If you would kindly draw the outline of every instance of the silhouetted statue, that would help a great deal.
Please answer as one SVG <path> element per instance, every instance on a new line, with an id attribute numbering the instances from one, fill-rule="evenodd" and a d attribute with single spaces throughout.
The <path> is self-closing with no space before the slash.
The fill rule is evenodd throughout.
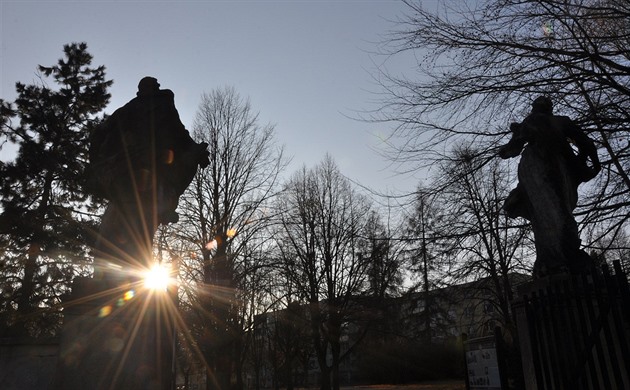
<path id="1" fill-rule="evenodd" d="M 102 219 L 99 234 L 95 247 L 99 265 L 104 266 L 112 263 L 128 269 L 127 265 L 142 266 L 148 264 L 153 237 L 158 225 L 178 221 L 176 210 L 179 198 L 194 177 L 198 165 L 204 167 L 208 165 L 207 143 L 198 144 L 192 139 L 182 123 L 174 103 L 173 91 L 161 89 L 156 78 L 146 77 L 139 82 L 137 96 L 106 119 L 94 132 L 91 139 L 89 177 L 92 189 L 96 194 L 110 201 Z"/>
<path id="2" fill-rule="evenodd" d="M 577 190 L 579 185 L 594 178 L 600 170 L 600 164 L 594 144 L 569 117 L 553 115 L 552 101 L 546 97 L 539 97 L 533 102 L 531 113 L 520 123 L 511 123 L 512 138 L 499 152 L 500 157 L 506 159 L 521 155 L 518 171 L 519 183 L 506 200 L 504 206 L 507 215 L 512 218 L 522 217 L 530 221 L 533 229 L 536 249 L 536 261 L 534 267 L 534 278 L 562 272 L 580 273 L 592 266 L 593 262 L 589 255 L 581 249 L 577 225 L 573 213 L 577 203 Z M 577 154 L 573 149 L 572 143 L 577 150 Z"/>

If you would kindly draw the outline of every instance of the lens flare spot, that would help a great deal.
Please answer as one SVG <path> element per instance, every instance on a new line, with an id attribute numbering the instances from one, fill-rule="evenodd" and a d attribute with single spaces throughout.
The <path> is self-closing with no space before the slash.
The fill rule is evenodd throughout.
<path id="1" fill-rule="evenodd" d="M 553 36 L 554 32 L 554 27 L 552 22 L 550 21 L 548 21 L 544 23 L 542 27 L 543 31 L 543 33 L 546 37 L 550 37 Z"/>
<path id="2" fill-rule="evenodd" d="M 172 164 L 174 161 L 174 152 L 172 149 L 168 149 L 165 154 L 164 162 L 168 165 Z"/>
<path id="3" fill-rule="evenodd" d="M 123 299 L 124 301 L 128 301 L 134 298 L 135 296 L 135 292 L 132 288 L 131 290 L 126 291 L 123 296 Z"/>
<path id="4" fill-rule="evenodd" d="M 111 314 L 112 310 L 112 307 L 109 305 L 107 305 L 100 308 L 98 316 L 99 318 L 103 318 Z"/>
<path id="5" fill-rule="evenodd" d="M 216 249 L 217 245 L 217 241 L 215 240 L 213 240 L 209 242 L 205 245 L 205 247 L 207 250 L 211 250 Z"/>
<path id="6" fill-rule="evenodd" d="M 111 338 L 108 342 L 107 348 L 111 351 L 113 352 L 117 352 L 121 351 L 124 347 L 124 342 L 122 339 L 118 338 Z"/>

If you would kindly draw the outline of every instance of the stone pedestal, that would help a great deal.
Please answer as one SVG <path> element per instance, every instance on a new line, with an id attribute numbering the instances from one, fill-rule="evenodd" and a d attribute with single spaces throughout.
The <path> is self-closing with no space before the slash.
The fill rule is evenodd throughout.
<path id="1" fill-rule="evenodd" d="M 601 273 L 595 272 L 580 275 L 560 274 L 538 279 L 519 287 L 518 296 L 513 304 L 517 325 L 527 390 L 552 389 L 630 389 L 630 288 L 618 260 L 615 264 L 615 275 L 611 275 L 606 267 Z"/>
<path id="2" fill-rule="evenodd" d="M 84 389 L 135 389 L 167 390 L 173 388 L 173 311 L 169 296 L 164 292 L 154 292 L 146 289 L 138 283 L 109 283 L 93 279 L 81 279 L 74 283 L 72 295 L 64 308 L 64 324 L 61 336 L 60 349 L 55 385 L 55 389 L 73 390 Z"/>

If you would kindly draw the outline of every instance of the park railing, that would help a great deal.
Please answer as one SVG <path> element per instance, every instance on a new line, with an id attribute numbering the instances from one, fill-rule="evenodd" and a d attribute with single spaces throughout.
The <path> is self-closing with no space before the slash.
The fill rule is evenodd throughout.
<path id="1" fill-rule="evenodd" d="M 613 264 L 614 274 L 605 266 L 601 271 L 580 275 L 555 275 L 525 284 L 518 289 L 518 297 L 513 304 L 522 356 L 526 390 L 557 389 L 630 389 L 630 291 L 627 278 L 618 261 Z"/>

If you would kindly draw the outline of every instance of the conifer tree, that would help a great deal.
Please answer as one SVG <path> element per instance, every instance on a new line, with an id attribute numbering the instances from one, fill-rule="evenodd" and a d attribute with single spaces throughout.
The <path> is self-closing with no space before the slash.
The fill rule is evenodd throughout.
<path id="1" fill-rule="evenodd" d="M 87 52 L 87 43 L 74 43 L 63 46 L 64 57 L 51 67 L 38 66 L 39 81 L 29 85 L 16 82 L 17 97 L 13 103 L 0 100 L 0 144 L 13 143 L 18 148 L 14 160 L 0 163 L 0 262 L 0 283 L 3 293 L 0 303 L 0 326 L 11 325 L 12 332 L 37 334 L 54 329 L 59 315 L 54 309 L 76 273 L 87 272 L 87 246 L 94 222 L 91 212 L 95 206 L 86 191 L 84 169 L 87 162 L 90 130 L 100 119 L 96 116 L 108 103 L 110 96 L 107 90 L 113 81 L 105 80 L 105 66 L 91 67 L 93 56 Z"/>

